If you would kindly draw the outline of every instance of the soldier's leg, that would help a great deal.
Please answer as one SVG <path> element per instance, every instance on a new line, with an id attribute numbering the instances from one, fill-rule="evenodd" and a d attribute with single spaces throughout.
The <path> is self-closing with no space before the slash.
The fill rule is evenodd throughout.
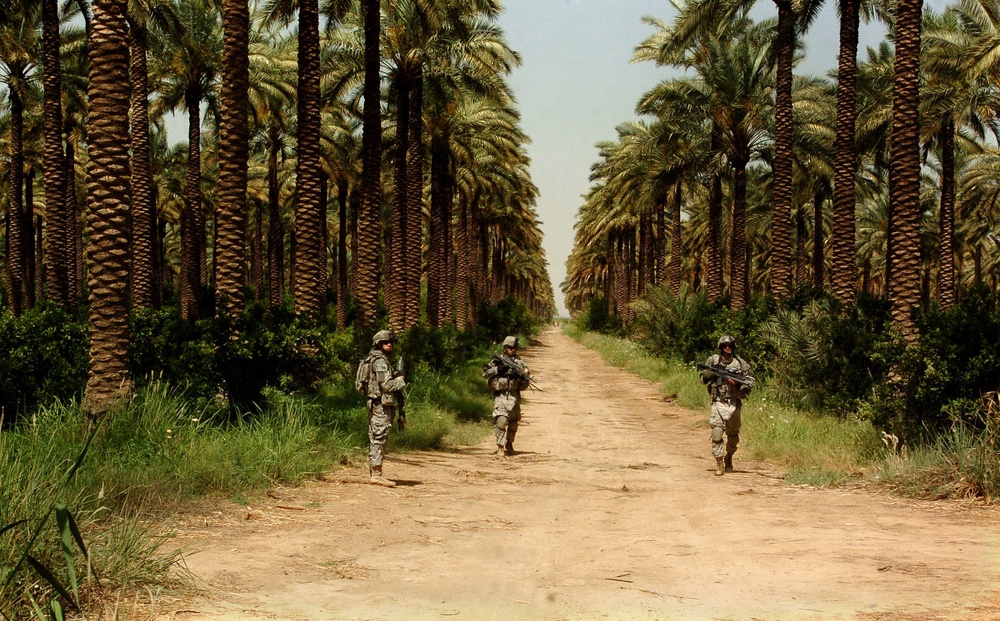
<path id="1" fill-rule="evenodd" d="M 737 449 L 739 441 L 739 434 L 741 427 L 741 407 L 737 406 L 727 422 L 725 430 L 727 438 L 726 451 L 724 462 L 726 472 L 733 472 L 732 458 Z"/>
<path id="2" fill-rule="evenodd" d="M 381 473 L 385 447 L 391 422 L 384 408 L 381 404 L 374 403 L 369 408 L 369 435 L 370 445 L 369 458 L 370 474 Z"/>
<path id="3" fill-rule="evenodd" d="M 505 448 L 508 454 L 512 454 L 514 450 L 513 447 L 513 443 L 516 436 L 521 416 L 520 413 L 520 405 L 518 402 L 508 415 L 507 433 L 505 444 Z"/>
<path id="4" fill-rule="evenodd" d="M 495 435 L 497 447 L 497 453 L 502 455 L 505 451 L 509 421 L 508 417 L 505 415 L 494 416 L 495 431 Z"/>
<path id="5" fill-rule="evenodd" d="M 715 473 L 717 477 L 723 475 L 723 458 L 725 453 L 724 444 L 724 438 L 725 422 L 722 417 L 719 407 L 721 404 L 717 402 L 713 402 L 711 409 L 710 418 L 712 449 L 712 454 L 716 461 L 716 468 Z"/>

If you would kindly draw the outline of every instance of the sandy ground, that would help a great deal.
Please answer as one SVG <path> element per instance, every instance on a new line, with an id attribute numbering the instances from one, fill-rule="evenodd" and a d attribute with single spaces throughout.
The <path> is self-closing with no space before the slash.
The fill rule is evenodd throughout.
<path id="1" fill-rule="evenodd" d="M 686 620 L 717 619 L 1000 620 L 1000 511 L 968 504 L 901 500 L 869 492 L 791 487 L 764 464 L 736 460 L 736 472 L 715 478 L 705 414 L 683 410 L 665 401 L 655 385 L 603 364 L 598 356 L 551 328 L 524 355 L 544 392 L 528 393 L 513 457 L 492 456 L 492 441 L 454 451 L 388 455 L 384 472 L 400 484 L 392 490 L 366 484 L 367 469 L 347 468 L 301 488 L 273 490 L 266 503 L 247 507 L 232 506 L 178 525 L 178 541 L 187 548 L 186 565 L 203 583 L 201 594 L 159 610 L 161 617 L 180 620 L 241 619 L 419 620 L 430 619 L 507 620 Z"/>

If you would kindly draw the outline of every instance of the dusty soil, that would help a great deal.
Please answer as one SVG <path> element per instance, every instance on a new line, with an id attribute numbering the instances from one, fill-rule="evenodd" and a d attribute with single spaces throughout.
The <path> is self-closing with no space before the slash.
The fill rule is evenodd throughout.
<path id="1" fill-rule="evenodd" d="M 524 354 L 544 392 L 528 393 L 513 457 L 492 456 L 492 440 L 450 452 L 388 454 L 384 472 L 400 484 L 392 490 L 366 484 L 367 470 L 352 466 L 302 488 L 273 490 L 266 503 L 231 507 L 178 523 L 178 541 L 190 551 L 185 562 L 205 588 L 188 602 L 160 602 L 161 617 L 185 621 L 210 619 L 467 620 L 716 619 L 1000 620 L 1000 511 L 963 503 L 910 501 L 868 492 L 793 487 L 782 482 L 780 473 L 765 464 L 736 460 L 736 472 L 715 478 L 705 413 L 686 411 L 665 401 L 655 385 L 603 364 L 598 356 L 552 328 Z"/>

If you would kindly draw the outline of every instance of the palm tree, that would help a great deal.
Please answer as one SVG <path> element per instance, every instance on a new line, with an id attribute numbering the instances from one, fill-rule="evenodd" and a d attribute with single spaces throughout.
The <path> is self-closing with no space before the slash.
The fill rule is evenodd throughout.
<path id="1" fill-rule="evenodd" d="M 295 265 L 293 286 L 296 311 L 314 317 L 318 316 L 326 298 L 326 249 L 324 244 L 323 225 L 325 218 L 325 205 L 321 198 L 319 134 L 320 130 L 319 4 L 317 0 L 300 0 L 298 19 L 299 26 L 297 111 L 298 123 L 296 180 L 295 239 Z"/>
<path id="2" fill-rule="evenodd" d="M 180 21 L 181 29 L 176 38 L 170 41 L 162 57 L 157 58 L 153 71 L 160 80 L 158 88 L 161 96 L 157 103 L 162 109 L 172 110 L 182 106 L 188 113 L 188 148 L 186 204 L 181 223 L 182 250 L 180 288 L 181 314 L 187 321 L 199 318 L 202 293 L 207 283 L 205 215 L 201 187 L 201 104 L 207 98 L 210 112 L 216 111 L 215 86 L 218 74 L 222 44 L 219 27 L 219 15 L 206 0 L 174 0 L 174 11 Z"/>
<path id="3" fill-rule="evenodd" d="M 128 121 L 129 95 L 121 86 L 127 81 L 129 63 L 125 0 L 95 0 L 93 30 L 90 39 L 90 121 L 88 135 L 88 254 L 90 301 L 90 363 L 83 403 L 84 410 L 94 415 L 104 414 L 119 398 L 130 396 L 132 385 L 128 365 L 129 332 L 128 323 L 128 290 L 125 286 L 129 273 L 128 217 L 130 196 Z"/>
<path id="4" fill-rule="evenodd" d="M 858 90 L 858 76 L 857 53 L 861 13 L 868 19 L 877 13 L 885 17 L 881 2 L 864 0 L 839 0 L 840 15 L 836 102 L 836 126 L 833 201 L 834 215 L 832 237 L 832 270 L 831 277 L 833 293 L 845 305 L 853 304 L 856 298 L 857 278 L 857 264 L 855 220 L 858 164 L 858 152 L 856 145 Z"/>
<path id="5" fill-rule="evenodd" d="M 222 58 L 221 105 L 219 121 L 219 205 L 216 222 L 218 240 L 216 253 L 216 293 L 224 301 L 226 314 L 234 318 L 242 313 L 244 307 L 246 266 L 247 173 L 249 153 L 248 103 L 249 73 L 249 9 L 247 0 L 222 0 L 222 23 L 224 32 Z"/>
<path id="6" fill-rule="evenodd" d="M 379 211 L 381 200 L 381 158 L 380 61 L 379 38 L 381 18 L 379 0 L 361 0 L 364 37 L 364 94 L 362 160 L 362 198 L 358 228 L 358 255 L 354 258 L 357 292 L 357 324 L 364 329 L 374 326 L 378 284 L 378 255 L 381 237 Z"/>
<path id="7" fill-rule="evenodd" d="M 48 299 L 65 309 L 69 307 L 67 260 L 68 213 L 65 198 L 65 169 L 62 130 L 60 46 L 58 4 L 56 0 L 42 0 L 43 46 L 44 120 L 45 142 L 43 175 L 44 179 L 46 214 L 46 257 L 47 261 L 46 282 Z"/>
<path id="8" fill-rule="evenodd" d="M 130 35 L 130 76 L 132 95 L 130 116 L 132 157 L 132 215 L 131 220 L 132 252 L 131 297 L 135 308 L 158 307 L 162 300 L 162 292 L 156 275 L 158 262 L 157 223 L 150 159 L 149 83 L 147 53 L 156 46 L 162 46 L 159 35 L 165 32 L 177 37 L 179 28 L 168 0 L 130 0 L 128 11 Z"/>
<path id="9" fill-rule="evenodd" d="M 890 229 L 888 265 L 888 290 L 893 309 L 893 321 L 907 340 L 912 342 L 918 337 L 918 328 L 912 316 L 912 309 L 920 303 L 920 232 L 921 210 L 920 202 L 919 103 L 920 53 L 922 0 L 899 0 L 896 9 L 895 32 L 896 47 L 893 88 L 893 128 L 890 141 L 889 191 L 890 195 Z"/>
<path id="10" fill-rule="evenodd" d="M 33 2 L 20 2 L 10 7 L 10 13 L 20 15 L 22 19 L 13 19 L 0 24 L 0 58 L 10 106 L 10 140 L 9 201 L 6 220 L 7 229 L 6 234 L 6 287 L 11 311 L 18 316 L 24 309 L 27 260 L 25 244 L 25 233 L 26 225 L 23 200 L 24 174 L 23 142 L 24 134 L 24 101 L 32 68 L 34 39 L 38 5 Z"/>

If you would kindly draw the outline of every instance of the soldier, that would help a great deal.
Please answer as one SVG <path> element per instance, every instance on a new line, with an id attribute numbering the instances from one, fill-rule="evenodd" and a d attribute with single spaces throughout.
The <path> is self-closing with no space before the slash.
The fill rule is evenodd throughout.
<path id="1" fill-rule="evenodd" d="M 366 397 L 369 423 L 369 438 L 370 442 L 369 461 L 371 483 L 388 487 L 395 487 L 396 483 L 383 477 L 382 463 L 389 430 L 392 426 L 397 407 L 398 400 L 405 385 L 405 376 L 395 373 L 388 357 L 394 348 L 395 336 L 391 331 L 383 330 L 376 333 L 373 338 L 373 349 L 359 367 L 356 385 Z"/>
<path id="2" fill-rule="evenodd" d="M 522 359 L 517 356 L 518 338 L 510 335 L 503 340 L 504 358 L 494 355 L 492 360 L 483 368 L 483 376 L 494 393 L 494 404 L 493 415 L 498 456 L 514 455 L 513 445 L 520 418 L 521 391 L 527 389 L 531 382 L 529 369 Z M 512 370 L 505 360 L 519 369 L 519 372 Z"/>
<path id="3" fill-rule="evenodd" d="M 712 453 L 716 460 L 715 476 L 722 476 L 724 472 L 733 472 L 732 457 L 737 449 L 741 424 L 741 410 L 742 400 L 748 396 L 754 384 L 751 368 L 747 362 L 735 354 L 735 341 L 732 336 L 726 335 L 720 338 L 717 345 L 719 352 L 709 357 L 705 364 L 706 367 L 721 366 L 731 374 L 743 377 L 742 381 L 724 377 L 710 369 L 704 369 L 701 373 L 702 382 L 708 385 L 708 390 L 711 397 L 710 423 L 712 431 Z M 723 436 L 727 437 L 724 447 Z"/>

